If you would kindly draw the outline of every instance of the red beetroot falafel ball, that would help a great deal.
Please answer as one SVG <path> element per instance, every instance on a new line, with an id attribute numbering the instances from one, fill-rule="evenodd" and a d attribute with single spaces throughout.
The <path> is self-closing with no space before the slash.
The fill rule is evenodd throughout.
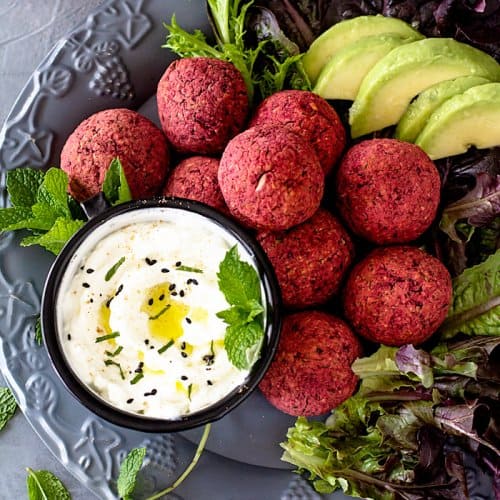
<path id="1" fill-rule="evenodd" d="M 271 126 L 249 128 L 231 140 L 222 155 L 218 174 L 219 184 L 229 210 L 239 221 L 250 227 L 266 230 L 283 230 L 307 220 L 318 209 L 324 189 L 324 175 L 315 152 L 310 145 L 294 133 L 284 128 Z"/>
<path id="2" fill-rule="evenodd" d="M 210 58 L 194 57 L 177 59 L 167 68 L 158 85 L 157 94 L 158 111 L 163 130 L 174 149 L 182 153 L 209 154 L 221 153 L 229 140 L 243 128 L 249 107 L 247 90 L 241 73 L 229 62 Z"/>
<path id="3" fill-rule="evenodd" d="M 219 160 L 215 158 L 200 156 L 194 156 L 183 160 L 174 168 L 168 179 L 163 191 L 164 196 L 174 196 L 198 201 L 206 204 L 224 213 L 229 213 L 218 183 L 217 174 L 219 166 Z"/>
<path id="4" fill-rule="evenodd" d="M 392 346 L 422 343 L 432 335 L 445 319 L 451 302 L 452 292 L 452 284 L 449 272 L 439 260 L 416 247 L 406 246 L 396 246 L 375 249 L 363 260 L 354 267 L 347 281 L 344 296 L 344 313 L 356 332 L 369 340 Z"/>
<path id="5" fill-rule="evenodd" d="M 286 90 L 276 93 L 267 98 L 258 106 L 250 123 L 250 127 L 265 125 L 285 126 L 302 137 L 314 147 L 325 175 L 329 172 L 342 153 L 346 140 L 346 133 L 338 115 L 326 100 L 311 92 L 300 90 Z"/>
<path id="6" fill-rule="evenodd" d="M 284 317 L 282 331 L 276 356 L 259 386 L 266 399 L 274 406 L 285 413 L 295 416 L 314 416 L 324 414 L 340 404 L 354 393 L 358 379 L 351 369 L 351 365 L 361 353 L 360 343 L 345 322 L 336 317 L 326 313 L 317 311 L 304 311 Z"/>
<path id="7" fill-rule="evenodd" d="M 347 269 L 351 264 L 354 252 L 354 247 L 347 232 L 336 218 L 324 209 L 319 209 L 312 217 L 305 222 L 285 232 L 263 232 L 258 234 L 257 238 L 267 254 L 275 270 L 282 293 L 284 306 L 291 308 L 302 308 L 323 303 L 337 292 Z"/>
<path id="8" fill-rule="evenodd" d="M 415 145 L 393 139 L 374 139 L 364 141 L 352 147 L 343 158 L 337 173 L 337 197 L 340 213 L 353 232 L 377 244 L 405 243 L 416 239 L 427 229 L 435 218 L 440 198 L 440 177 L 437 169 L 425 152 Z"/>
<path id="9" fill-rule="evenodd" d="M 169 164 L 169 153 L 166 140 L 162 132 L 152 122 L 135 111 L 120 108 L 106 110 L 96 113 L 80 123 L 67 140 L 61 153 L 61 168 L 69 175 L 69 193 L 79 201 L 83 201 L 97 194 L 101 189 L 107 171 L 112 160 L 118 156 L 122 164 L 133 198 L 148 198 L 158 193 L 163 185 Z"/>

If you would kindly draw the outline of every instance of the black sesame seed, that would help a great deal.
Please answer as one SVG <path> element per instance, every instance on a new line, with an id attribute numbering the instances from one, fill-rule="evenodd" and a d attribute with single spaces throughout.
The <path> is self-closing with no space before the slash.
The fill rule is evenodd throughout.
<path id="1" fill-rule="evenodd" d="M 184 358 L 187 358 L 188 356 L 189 355 L 185 352 L 181 352 L 181 356 Z"/>
<path id="2" fill-rule="evenodd" d="M 144 364 L 145 363 L 141 361 L 140 363 L 139 361 L 139 367 L 142 368 L 143 368 Z"/>
<path id="3" fill-rule="evenodd" d="M 207 380 L 207 384 L 210 386 L 214 384 L 213 383 L 211 380 Z"/>
<path id="4" fill-rule="evenodd" d="M 175 264 L 176 267 L 180 267 L 182 264 L 182 262 L 181 261 L 177 261 Z"/>
<path id="5" fill-rule="evenodd" d="M 146 257 L 145 260 L 146 263 L 151 266 L 157 263 L 157 260 L 155 259 L 151 259 L 148 257 Z"/>
<path id="6" fill-rule="evenodd" d="M 150 298 L 148 301 L 148 305 L 151 306 L 152 306 L 154 302 L 153 298 Z"/>
<path id="7" fill-rule="evenodd" d="M 169 287 L 169 291 L 173 291 L 176 287 L 176 284 L 174 283 L 172 284 L 170 284 Z"/>
<path id="8" fill-rule="evenodd" d="M 192 279 L 191 282 L 193 285 L 197 285 L 199 284 L 197 280 L 196 279 Z"/>
<path id="9" fill-rule="evenodd" d="M 115 294 L 115 296 L 118 296 L 121 292 L 123 289 L 123 284 L 120 284 Z"/>
<path id="10" fill-rule="evenodd" d="M 68 333 L 67 336 L 67 340 L 70 341 L 71 341 L 71 334 Z"/>
<path id="11" fill-rule="evenodd" d="M 155 349 L 155 346 L 151 345 L 150 348 L 151 349 Z"/>
<path id="12" fill-rule="evenodd" d="M 94 301 L 91 297 L 89 301 L 91 303 L 93 303 Z"/>
<path id="13" fill-rule="evenodd" d="M 184 297 L 185 293 L 184 290 L 180 290 L 179 295 L 181 296 L 179 297 Z"/>
<path id="14" fill-rule="evenodd" d="M 169 271 L 169 269 L 167 268 L 162 268 L 161 271 L 163 273 L 168 273 Z"/>
<path id="15" fill-rule="evenodd" d="M 160 295 L 158 300 L 160 301 L 164 300 L 165 296 L 166 295 L 162 294 Z"/>
<path id="16" fill-rule="evenodd" d="M 192 322 L 192 320 L 188 317 L 185 318 L 185 319 L 188 324 L 191 324 Z"/>
<path id="17" fill-rule="evenodd" d="M 145 339 L 144 341 L 145 345 L 149 345 L 149 341 L 150 343 L 149 339 Z"/>
<path id="18" fill-rule="evenodd" d="M 187 286 L 188 285 L 192 283 L 192 279 L 190 277 L 186 282 Z"/>
<path id="19" fill-rule="evenodd" d="M 177 296 L 179 294 L 175 291 L 174 291 L 170 294 L 173 296 Z"/>
<path id="20" fill-rule="evenodd" d="M 188 380 L 188 377 L 184 375 L 182 377 L 181 375 L 181 380 L 186 381 L 184 380 Z"/>
<path id="21" fill-rule="evenodd" d="M 94 271 L 94 269 L 90 268 L 89 268 L 85 271 L 89 274 L 92 274 Z"/>
<path id="22" fill-rule="evenodd" d="M 181 350 L 185 350 L 186 348 L 186 343 L 184 342 L 182 342 L 180 348 L 181 346 Z"/>
<path id="23" fill-rule="evenodd" d="M 127 404 L 131 404 L 134 400 L 135 399 L 131 398 L 126 401 Z"/>
<path id="24" fill-rule="evenodd" d="M 207 364 L 207 366 L 213 365 L 215 356 L 211 354 L 210 354 L 203 356 L 202 360 Z"/>
<path id="25" fill-rule="evenodd" d="M 90 284 L 86 282 L 84 282 L 83 284 L 82 282 L 82 287 L 86 288 L 90 288 Z"/>

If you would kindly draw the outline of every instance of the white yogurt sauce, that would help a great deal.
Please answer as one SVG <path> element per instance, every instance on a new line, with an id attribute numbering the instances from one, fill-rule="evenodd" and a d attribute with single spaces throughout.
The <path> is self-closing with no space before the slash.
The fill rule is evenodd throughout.
<path id="1" fill-rule="evenodd" d="M 102 398 L 122 410 L 155 418 L 175 419 L 210 406 L 245 382 L 250 371 L 236 369 L 228 359 L 224 346 L 225 324 L 215 313 L 230 307 L 218 287 L 216 273 L 228 249 L 237 241 L 204 216 L 173 209 L 144 209 L 121 215 L 102 225 L 85 241 L 70 263 L 61 284 L 57 306 L 58 329 L 65 356 L 78 378 Z M 239 245 L 240 258 L 254 265 L 252 257 Z"/>

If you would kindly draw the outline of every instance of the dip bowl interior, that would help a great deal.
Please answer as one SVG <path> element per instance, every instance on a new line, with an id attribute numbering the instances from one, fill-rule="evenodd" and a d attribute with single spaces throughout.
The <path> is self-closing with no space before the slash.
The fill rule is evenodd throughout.
<path id="1" fill-rule="evenodd" d="M 76 398 L 95 414 L 117 425 L 146 432 L 176 432 L 199 426 L 221 418 L 247 398 L 260 382 L 271 362 L 277 348 L 281 323 L 279 287 L 271 265 L 262 249 L 255 239 L 231 220 L 207 206 L 197 202 L 175 198 L 157 198 L 159 199 L 134 201 L 103 210 L 91 219 L 74 235 L 54 261 L 46 281 L 42 297 L 41 320 L 44 342 L 54 368 L 65 385 Z M 68 347 L 80 324 L 84 329 L 89 326 L 86 317 L 80 318 L 70 329 L 65 322 L 73 313 L 81 315 L 82 307 L 72 305 L 72 295 L 77 293 L 76 286 L 85 288 L 81 293 L 87 293 L 98 270 L 85 267 L 86 259 L 96 246 L 110 235 L 133 224 L 169 222 L 172 218 L 189 223 L 195 220 L 219 233 L 228 246 L 236 245 L 240 254 L 256 270 L 259 277 L 263 310 L 261 317 L 264 333 L 260 356 L 236 384 L 222 395 L 183 415 L 172 415 L 173 403 L 165 406 L 165 414 L 149 414 L 149 406 L 144 410 L 133 409 L 140 399 L 142 405 L 162 405 L 154 396 L 161 392 L 161 387 L 148 388 L 144 394 L 144 380 L 147 376 L 144 356 L 137 360 L 137 370 L 131 369 L 129 361 L 126 368 L 119 362 L 123 354 L 131 352 L 130 339 L 118 338 L 119 332 L 101 331 L 93 332 L 96 349 L 102 349 L 99 343 L 102 336 L 109 347 L 105 359 L 98 359 L 99 378 L 95 382 L 84 381 L 78 372 L 83 365 L 91 363 L 90 358 L 75 344 Z M 196 283 L 204 278 L 201 270 L 181 265 L 182 255 L 178 262 L 170 264 L 175 272 L 171 272 L 165 264 L 146 257 L 144 290 L 148 288 L 147 277 L 153 268 L 167 276 L 179 275 L 179 270 L 186 271 L 184 283 Z M 182 377 L 185 383 L 177 382 L 191 400 L 192 386 L 205 393 L 213 384 L 210 377 L 210 352 L 202 358 L 207 363 L 203 367 L 204 383 L 188 385 L 189 377 L 173 372 L 171 377 Z M 107 271 L 103 283 L 110 281 L 128 255 L 111 254 L 103 257 Z M 162 354 L 169 349 L 168 356 L 174 355 L 174 340 L 153 343 L 145 339 L 142 349 L 148 361 L 148 348 Z M 141 393 L 136 397 L 130 397 L 116 383 L 118 376 L 128 384 L 136 384 Z M 161 303 L 146 319 L 154 321 L 167 312 L 174 302 L 169 294 L 170 303 L 160 309 Z M 209 241 L 201 237 L 189 244 L 199 246 L 208 257 L 212 249 Z M 95 388 L 104 384 L 106 394 L 123 395 L 123 404 L 112 401 Z M 140 244 L 152 250 L 151 255 L 158 255 L 158 242 L 146 239 Z M 175 352 L 186 358 L 189 353 L 183 341 Z M 102 303 L 109 308 L 111 301 L 96 290 L 91 297 L 102 297 Z M 184 297 L 184 291 L 178 288 L 171 292 L 179 301 L 178 292 Z M 103 379 L 103 373 L 113 374 L 115 382 Z M 190 325 L 192 321 L 184 312 L 182 320 Z M 118 304 L 119 286 L 112 298 Z M 218 348 L 223 349 L 223 342 L 219 341 Z M 125 291 L 119 299 L 125 301 Z M 135 275 L 142 276 L 141 272 L 135 271 Z M 159 300 L 165 300 L 162 292 Z M 132 390 L 127 384 L 125 391 Z M 169 240 L 163 244 L 168 248 Z"/>

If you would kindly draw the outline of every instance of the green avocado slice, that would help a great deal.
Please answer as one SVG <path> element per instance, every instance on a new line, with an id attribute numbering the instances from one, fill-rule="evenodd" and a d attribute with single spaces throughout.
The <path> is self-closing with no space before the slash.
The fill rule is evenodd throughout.
<path id="1" fill-rule="evenodd" d="M 489 55 L 468 45 L 449 38 L 428 38 L 397 47 L 379 61 L 368 73 L 363 80 L 357 96 L 350 110 L 351 137 L 355 138 L 398 123 L 413 97 L 438 82 L 468 75 L 480 76 L 492 81 L 500 81 L 500 65 Z"/>
<path id="2" fill-rule="evenodd" d="M 387 33 L 398 34 L 403 37 L 410 37 L 416 39 L 425 38 L 409 25 L 400 19 L 377 15 L 375 16 L 362 16 L 340 22 L 331 27 L 319 36 L 311 45 L 302 60 L 306 72 L 311 82 L 314 84 L 320 72 L 330 58 L 334 56 L 337 52 L 351 43 L 368 36 Z"/>
<path id="3" fill-rule="evenodd" d="M 473 76 L 465 76 L 450 80 L 440 82 L 423 91 L 408 107 L 398 124 L 395 133 L 395 138 L 409 142 L 414 142 L 425 126 L 429 118 L 436 109 L 448 99 L 463 92 L 472 87 L 484 84 L 491 82 L 485 78 Z"/>
<path id="4" fill-rule="evenodd" d="M 419 146 L 433 159 L 437 159 L 460 154 L 466 152 L 469 147 L 473 145 L 480 149 L 493 147 L 500 145 L 500 83 L 489 83 L 470 88 L 462 94 L 453 97 L 443 103 L 430 117 L 427 124 L 417 138 L 415 143 Z"/>
<path id="5" fill-rule="evenodd" d="M 387 34 L 367 36 L 348 45 L 340 50 L 329 60 L 320 73 L 313 91 L 325 99 L 341 99 L 354 100 L 364 77 L 377 62 L 395 48 L 403 44 L 415 41 L 416 37 L 408 37 L 404 38 L 397 34 Z"/>

